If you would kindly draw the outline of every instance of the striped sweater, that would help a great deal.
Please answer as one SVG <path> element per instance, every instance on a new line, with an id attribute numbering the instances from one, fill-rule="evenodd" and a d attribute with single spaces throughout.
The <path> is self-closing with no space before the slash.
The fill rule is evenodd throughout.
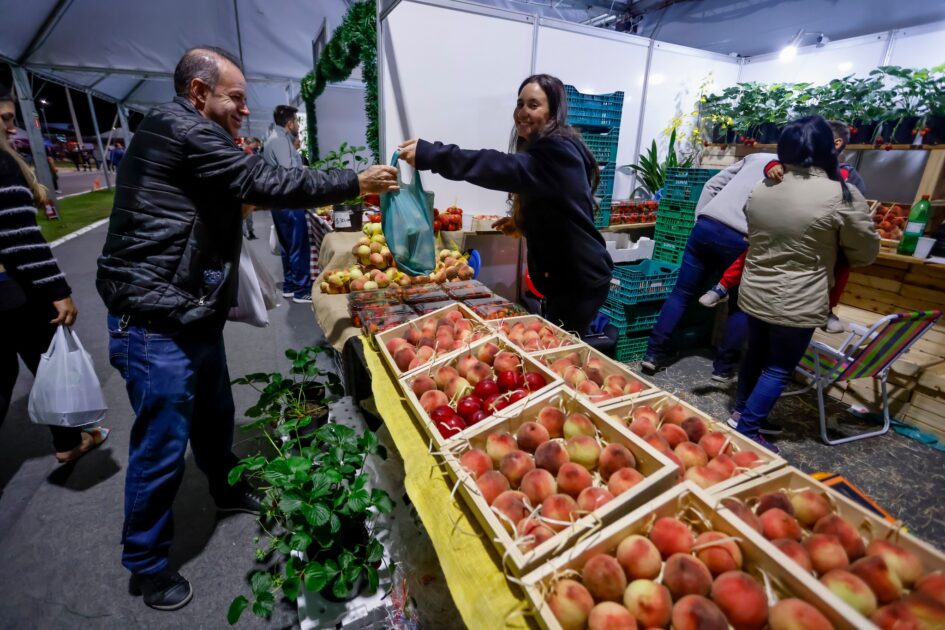
<path id="1" fill-rule="evenodd" d="M 36 215 L 37 211 L 32 194 L 14 158 L 0 149 L 0 265 L 3 269 L 0 273 L 0 301 L 5 293 L 3 284 L 12 280 L 18 283 L 27 296 L 39 300 L 51 302 L 63 299 L 71 295 L 71 290 L 37 224 Z"/>

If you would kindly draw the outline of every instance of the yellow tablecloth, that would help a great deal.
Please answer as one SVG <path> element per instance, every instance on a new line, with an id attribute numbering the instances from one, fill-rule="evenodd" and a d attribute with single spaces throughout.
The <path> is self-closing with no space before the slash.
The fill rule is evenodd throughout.
<path id="1" fill-rule="evenodd" d="M 376 405 L 404 462 L 406 490 L 431 538 L 456 606 L 470 629 L 507 627 L 522 628 L 527 626 L 525 619 L 513 612 L 522 606 L 524 595 L 507 581 L 500 569 L 500 557 L 491 541 L 485 536 L 466 507 L 451 497 L 451 485 L 446 474 L 437 467 L 437 461 L 429 451 L 427 439 L 411 416 L 392 377 L 385 367 L 379 353 L 371 348 L 370 340 L 362 337 L 365 358 L 371 377 Z"/>

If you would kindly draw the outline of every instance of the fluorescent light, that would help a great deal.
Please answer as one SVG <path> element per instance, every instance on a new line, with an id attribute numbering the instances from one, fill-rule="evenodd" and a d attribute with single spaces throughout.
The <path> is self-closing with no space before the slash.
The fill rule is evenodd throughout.
<path id="1" fill-rule="evenodd" d="M 848 71 L 853 68 L 853 63 L 849 61 L 839 63 L 838 68 L 839 70 L 844 72 Z"/>
<path id="2" fill-rule="evenodd" d="M 779 60 L 785 63 L 790 62 L 796 57 L 797 53 L 797 47 L 794 45 L 788 45 L 781 50 L 779 54 Z"/>

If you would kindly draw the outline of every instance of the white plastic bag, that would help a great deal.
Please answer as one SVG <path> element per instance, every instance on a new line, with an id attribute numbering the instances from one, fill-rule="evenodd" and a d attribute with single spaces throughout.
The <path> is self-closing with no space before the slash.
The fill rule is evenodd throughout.
<path id="1" fill-rule="evenodd" d="M 239 282 L 237 300 L 237 304 L 229 310 L 227 319 L 231 321 L 242 322 L 258 327 L 265 327 L 269 325 L 268 311 L 279 305 L 278 299 L 279 295 L 275 280 L 265 267 L 257 260 L 248 243 L 244 240 L 239 263 Z"/>
<path id="2" fill-rule="evenodd" d="M 58 426 L 77 427 L 97 423 L 103 419 L 107 410 L 102 390 L 91 359 L 79 340 L 69 327 L 59 325 L 48 350 L 41 358 L 28 402 L 28 413 L 34 423 Z"/>
<path id="3" fill-rule="evenodd" d="M 281 255 L 281 245 L 279 241 L 278 236 L 275 225 L 274 224 L 270 226 L 269 244 L 270 252 L 274 255 L 278 256 Z"/>

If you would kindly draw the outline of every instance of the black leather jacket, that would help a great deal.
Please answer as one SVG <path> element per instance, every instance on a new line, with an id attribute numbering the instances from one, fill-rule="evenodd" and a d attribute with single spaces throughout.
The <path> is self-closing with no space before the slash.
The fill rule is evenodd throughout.
<path id="1" fill-rule="evenodd" d="M 286 208 L 314 207 L 356 197 L 359 191 L 356 173 L 349 170 L 319 171 L 268 166 L 260 156 L 244 153 L 220 125 L 205 118 L 185 99 L 177 97 L 172 102 L 153 108 L 139 126 L 118 170 L 114 205 L 102 255 L 98 261 L 97 288 L 110 312 L 163 326 L 190 326 L 198 322 L 222 326 L 235 299 L 241 243 L 241 203 Z"/>

